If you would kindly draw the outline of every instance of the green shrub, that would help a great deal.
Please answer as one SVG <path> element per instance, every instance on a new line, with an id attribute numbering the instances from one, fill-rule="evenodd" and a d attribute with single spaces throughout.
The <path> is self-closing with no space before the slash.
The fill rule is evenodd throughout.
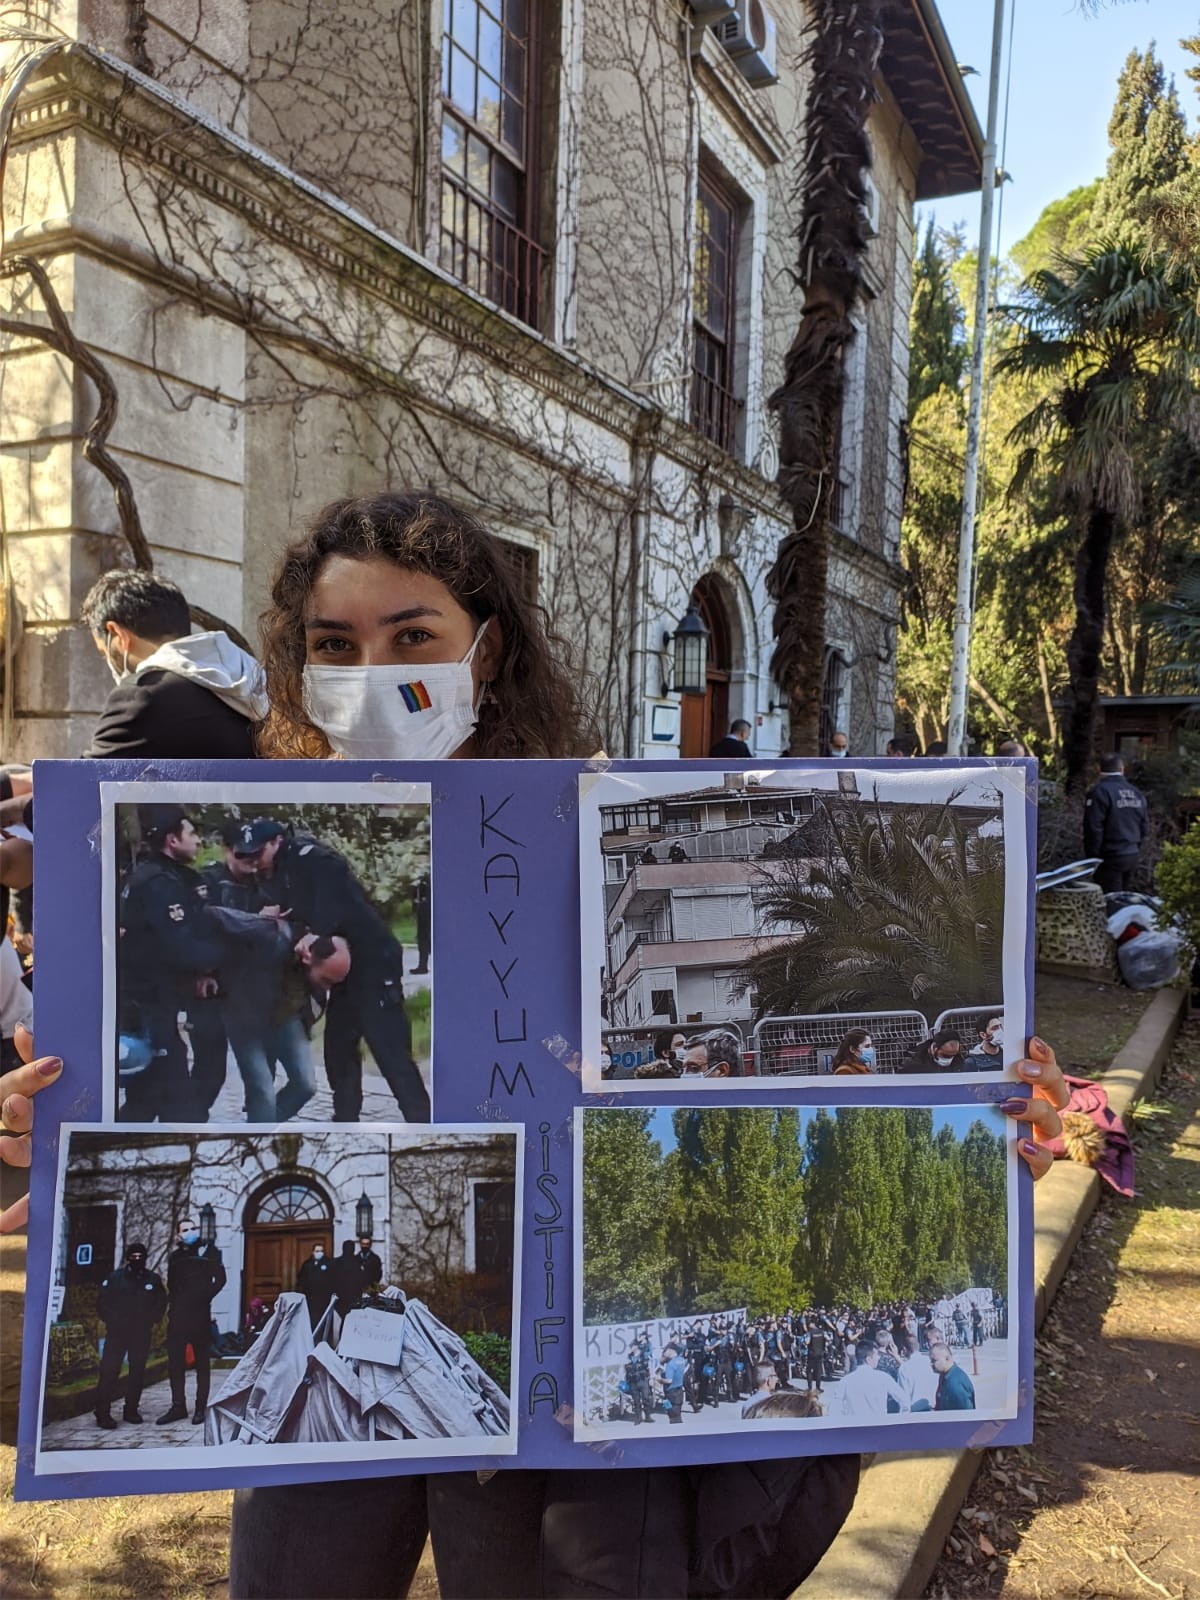
<path id="1" fill-rule="evenodd" d="M 504 1336 L 494 1333 L 466 1332 L 462 1338 L 473 1358 L 483 1370 L 499 1384 L 506 1394 L 509 1390 L 511 1374 L 511 1340 Z"/>
<path id="2" fill-rule="evenodd" d="M 1164 911 L 1179 918 L 1192 951 L 1200 951 L 1200 826 L 1193 826 L 1178 843 L 1165 845 L 1157 870 L 1157 888 L 1163 902 Z"/>

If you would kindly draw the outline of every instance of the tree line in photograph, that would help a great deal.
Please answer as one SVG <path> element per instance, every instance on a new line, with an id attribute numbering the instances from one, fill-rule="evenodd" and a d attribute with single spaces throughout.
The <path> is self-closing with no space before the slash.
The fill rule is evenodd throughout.
<path id="1" fill-rule="evenodd" d="M 676 1147 L 666 1153 L 653 1130 L 654 1111 L 639 1108 L 591 1110 L 584 1117 L 583 1164 L 584 1321 L 595 1324 L 678 1316 L 745 1306 L 750 1317 L 815 1305 L 859 1304 L 952 1293 L 976 1286 L 1007 1288 L 1007 1198 L 1005 1141 L 980 1117 L 960 1139 L 949 1125 L 934 1129 L 934 1112 L 926 1108 L 820 1108 L 802 1133 L 798 1108 L 744 1108 L 674 1110 L 671 1115 Z"/>

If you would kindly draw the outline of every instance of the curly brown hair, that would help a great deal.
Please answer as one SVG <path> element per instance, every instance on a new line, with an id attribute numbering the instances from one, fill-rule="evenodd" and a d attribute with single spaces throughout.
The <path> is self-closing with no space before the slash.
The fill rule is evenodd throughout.
<path id="1" fill-rule="evenodd" d="M 599 745 L 582 690 L 582 675 L 573 674 L 569 646 L 551 630 L 544 608 L 525 597 L 503 544 L 474 516 L 432 492 L 387 492 L 336 501 L 321 510 L 306 535 L 286 549 L 271 584 L 271 604 L 259 622 L 270 712 L 258 732 L 259 754 L 271 758 L 323 758 L 333 754 L 324 734 L 306 717 L 303 696 L 303 672 L 306 658 L 305 611 L 313 585 L 325 562 L 334 554 L 357 560 L 383 556 L 399 566 L 438 578 L 479 625 L 494 616 L 502 633 L 497 674 L 480 709 L 475 738 L 477 753 L 484 758 L 564 758 L 592 755 Z"/>

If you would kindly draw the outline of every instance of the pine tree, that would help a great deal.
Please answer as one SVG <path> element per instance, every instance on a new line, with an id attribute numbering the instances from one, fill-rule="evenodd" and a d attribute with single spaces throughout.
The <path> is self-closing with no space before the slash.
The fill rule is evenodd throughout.
<path id="1" fill-rule="evenodd" d="M 1187 126 L 1173 82 L 1168 86 L 1165 72 L 1152 43 L 1145 53 L 1132 50 L 1119 78 L 1116 100 L 1109 124 L 1110 153 L 1106 173 L 1098 191 L 1093 218 L 1094 229 L 1107 237 L 1130 237 L 1142 241 L 1147 213 L 1156 195 L 1174 183 L 1187 168 L 1189 146 Z"/>
<path id="2" fill-rule="evenodd" d="M 588 1110 L 584 1119 L 583 1192 L 583 1228 L 585 1321 L 600 1323 L 657 1316 L 664 1310 L 664 1285 L 667 1271 L 666 1232 L 668 1193 L 661 1147 L 650 1131 L 651 1110 L 623 1109 Z"/>
<path id="3" fill-rule="evenodd" d="M 915 260 L 912 310 L 910 319 L 909 416 L 910 424 L 924 401 L 944 389 L 959 394 L 966 364 L 963 309 L 953 283 L 943 241 L 930 218 L 920 253 Z"/>

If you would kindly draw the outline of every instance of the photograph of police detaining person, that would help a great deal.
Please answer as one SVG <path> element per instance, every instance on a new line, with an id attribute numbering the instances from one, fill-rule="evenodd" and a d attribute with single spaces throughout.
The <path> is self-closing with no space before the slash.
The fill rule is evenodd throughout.
<path id="1" fill-rule="evenodd" d="M 239 1127 L 186 1132 L 122 1126 L 64 1128 L 58 1187 L 59 1232 L 52 1279 L 39 1438 L 40 1470 L 186 1465 L 189 1454 L 244 1463 L 246 1450 L 269 1445 L 286 1459 L 316 1460 L 322 1444 L 362 1443 L 364 1454 L 410 1455 L 509 1452 L 516 1448 L 511 1388 L 521 1158 L 516 1129 L 502 1125 L 249 1133 Z"/>
<path id="2" fill-rule="evenodd" d="M 720 1092 L 748 1079 L 785 1079 L 792 1087 L 828 1074 L 852 1083 L 895 1074 L 932 1084 L 950 1075 L 1010 1077 L 1025 1029 L 1024 964 L 1029 822 L 1021 770 L 940 765 L 938 770 L 848 768 L 843 763 L 806 769 L 608 773 L 580 791 L 584 1090 L 652 1093 L 674 1084 Z"/>
<path id="3" fill-rule="evenodd" d="M 353 786 L 323 787 L 285 800 L 259 786 L 237 793 L 222 785 L 138 786 L 136 802 L 106 805 L 106 881 L 115 911 L 115 937 L 106 941 L 110 1109 L 116 1121 L 169 1124 L 400 1121 L 425 1124 L 431 1117 L 432 946 L 429 792 L 425 785 L 391 786 L 387 804 Z"/>
<path id="4" fill-rule="evenodd" d="M 582 1440 L 632 1437 L 647 1427 L 669 1434 L 751 1433 L 765 1425 L 823 1428 L 1017 1415 L 1017 1333 L 1009 1288 L 1015 1244 L 1016 1150 L 1008 1149 L 1003 1113 L 993 1106 L 585 1108 L 577 1113 L 576 1159 L 581 1163 L 581 1280 L 577 1303 L 575 1435 Z"/>

